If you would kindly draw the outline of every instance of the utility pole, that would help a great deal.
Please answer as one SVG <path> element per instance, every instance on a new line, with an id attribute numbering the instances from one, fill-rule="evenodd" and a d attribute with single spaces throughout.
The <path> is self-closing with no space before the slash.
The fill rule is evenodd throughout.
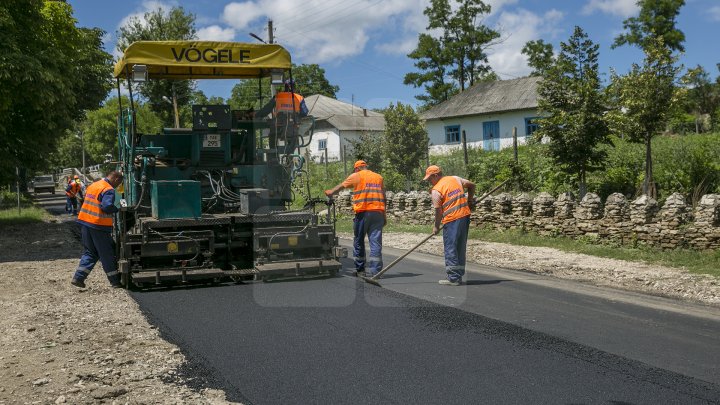
<path id="1" fill-rule="evenodd" d="M 268 42 L 269 44 L 273 44 L 274 42 L 273 23 L 273 21 L 272 20 L 268 20 L 268 36 L 269 40 Z"/>
<path id="2" fill-rule="evenodd" d="M 518 161 L 518 148 L 517 131 L 517 127 L 513 127 L 512 133 L 513 139 L 514 159 L 514 160 L 517 165 Z"/>
<path id="3" fill-rule="evenodd" d="M 16 166 L 16 182 L 17 202 L 18 213 L 20 216 L 21 212 L 21 208 L 20 189 L 20 173 L 19 168 L 20 167 Z"/>

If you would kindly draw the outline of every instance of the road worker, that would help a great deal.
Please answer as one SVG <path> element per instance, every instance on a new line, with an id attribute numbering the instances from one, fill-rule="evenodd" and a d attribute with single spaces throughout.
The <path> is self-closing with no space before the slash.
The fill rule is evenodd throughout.
<path id="1" fill-rule="evenodd" d="M 77 221 L 81 226 L 82 244 L 85 249 L 71 283 L 76 287 L 85 288 L 85 281 L 99 259 L 102 264 L 103 268 L 112 287 L 121 287 L 120 278 L 116 266 L 114 251 L 114 245 L 112 237 L 113 221 L 113 214 L 119 210 L 115 205 L 115 188 L 122 183 L 123 175 L 117 171 L 112 171 L 104 178 L 91 184 L 87 188 L 84 201 L 80 210 Z"/>
<path id="2" fill-rule="evenodd" d="M 361 159 L 354 163 L 354 172 L 347 177 L 344 181 L 333 188 L 325 191 L 326 196 L 330 197 L 344 188 L 353 188 L 353 209 L 355 213 L 353 228 L 354 236 L 354 261 L 357 276 L 374 276 L 383 268 L 382 255 L 382 230 L 386 222 L 386 199 L 382 176 L 368 169 L 367 163 Z M 365 238 L 367 234 L 370 250 L 370 254 L 366 261 L 365 252 Z M 366 263 L 367 261 L 367 271 L 370 274 L 366 274 Z"/>
<path id="3" fill-rule="evenodd" d="M 473 182 L 457 176 L 443 176 L 441 168 L 435 165 L 431 165 L 426 170 L 424 180 L 429 181 L 433 187 L 431 191 L 432 204 L 435 209 L 435 217 L 433 227 L 433 234 L 437 234 L 442 226 L 446 275 L 445 279 L 439 280 L 439 284 L 455 286 L 461 285 L 465 272 L 467 241 L 470 221 L 470 215 L 475 206 L 474 192 L 476 187 Z M 463 189 L 467 188 L 467 196 Z"/>
<path id="4" fill-rule="evenodd" d="M 291 79 L 284 82 L 284 91 L 279 92 L 264 106 L 254 115 L 261 118 L 266 116 L 272 112 L 273 116 L 271 120 L 271 124 L 269 136 L 269 148 L 273 149 L 277 147 L 277 140 L 280 139 L 286 142 L 294 143 L 298 125 L 299 119 L 308 115 L 309 111 L 303 97 L 299 93 L 295 93 L 295 83 Z M 294 149 L 294 144 L 289 146 Z M 293 150 L 287 148 L 286 146 L 286 150 Z"/>
<path id="5" fill-rule="evenodd" d="M 78 202 L 79 198 L 82 194 L 82 186 L 79 179 L 79 176 L 75 175 L 73 179 L 69 181 L 65 189 L 66 197 L 66 211 L 72 215 L 77 215 L 78 207 Z"/>

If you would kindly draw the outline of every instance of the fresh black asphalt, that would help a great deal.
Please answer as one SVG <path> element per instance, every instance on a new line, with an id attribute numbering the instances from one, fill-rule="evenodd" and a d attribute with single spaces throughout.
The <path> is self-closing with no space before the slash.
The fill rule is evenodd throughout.
<path id="1" fill-rule="evenodd" d="M 310 404 L 411 403 L 415 404 L 518 403 L 673 403 L 684 404 L 720 402 L 720 386 L 527 328 L 496 320 L 452 306 L 442 305 L 364 283 L 350 276 L 331 279 L 159 290 L 132 293 L 141 308 L 166 338 L 178 344 L 189 359 L 184 376 L 194 379 L 194 385 L 225 389 L 229 399 L 254 404 Z M 442 294 L 453 290 L 436 284 L 432 287 Z"/>

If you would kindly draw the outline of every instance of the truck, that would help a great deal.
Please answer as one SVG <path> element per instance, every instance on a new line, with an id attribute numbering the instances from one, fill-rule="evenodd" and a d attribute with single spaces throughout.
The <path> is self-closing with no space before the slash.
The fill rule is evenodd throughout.
<path id="1" fill-rule="evenodd" d="M 42 175 L 36 176 L 31 180 L 30 186 L 33 190 L 33 193 L 36 194 L 44 192 L 49 192 L 55 194 L 56 187 L 53 175 L 44 174 L 46 175 Z"/>
<path id="2" fill-rule="evenodd" d="M 334 276 L 341 268 L 340 258 L 347 256 L 347 250 L 339 246 L 335 230 L 335 211 L 332 199 L 311 197 L 305 161 L 299 149 L 309 145 L 314 125 L 313 117 L 300 117 L 297 112 L 287 113 L 273 112 L 269 118 L 257 117 L 249 110 L 232 110 L 229 105 L 192 105 L 192 126 L 167 128 L 153 134 L 139 133 L 133 91 L 141 83 L 152 80 L 222 79 L 229 80 L 257 80 L 259 90 L 265 82 L 276 86 L 292 78 L 290 54 L 281 45 L 194 41 L 139 41 L 130 45 L 114 67 L 119 95 L 124 84 L 129 92 L 130 105 L 119 105 L 117 170 L 124 172 L 124 179 L 116 194 L 121 208 L 115 216 L 113 234 L 122 286 L 143 288 L 178 284 L 258 281 Z"/>

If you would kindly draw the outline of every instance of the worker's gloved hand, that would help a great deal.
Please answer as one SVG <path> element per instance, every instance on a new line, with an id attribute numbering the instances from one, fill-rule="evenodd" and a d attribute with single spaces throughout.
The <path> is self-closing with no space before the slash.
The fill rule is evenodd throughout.
<path id="1" fill-rule="evenodd" d="M 469 201 L 468 205 L 470 210 L 473 211 L 475 211 L 477 205 L 475 201 Z"/>
<path id="2" fill-rule="evenodd" d="M 330 189 L 324 191 L 324 192 L 327 197 L 331 197 L 333 193 L 332 194 L 332 190 L 328 190 Z"/>
<path id="3" fill-rule="evenodd" d="M 437 235 L 439 231 L 439 227 L 438 227 L 435 225 L 433 225 L 433 235 Z"/>

